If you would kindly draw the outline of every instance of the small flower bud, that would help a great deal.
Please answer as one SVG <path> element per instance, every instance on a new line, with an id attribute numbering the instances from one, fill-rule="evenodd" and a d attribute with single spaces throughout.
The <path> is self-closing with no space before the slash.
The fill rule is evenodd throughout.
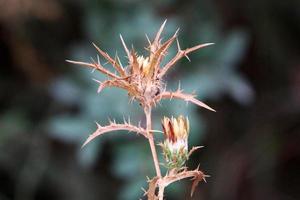
<path id="1" fill-rule="evenodd" d="M 167 164 L 167 168 L 171 169 L 175 168 L 179 168 L 183 166 L 188 158 L 188 141 L 189 127 L 189 123 L 188 118 L 184 118 L 183 116 L 179 116 L 178 118 L 174 118 L 173 116 L 170 120 L 170 118 L 164 117 L 162 121 L 162 125 L 165 137 L 165 139 L 162 145 L 163 153 Z"/>

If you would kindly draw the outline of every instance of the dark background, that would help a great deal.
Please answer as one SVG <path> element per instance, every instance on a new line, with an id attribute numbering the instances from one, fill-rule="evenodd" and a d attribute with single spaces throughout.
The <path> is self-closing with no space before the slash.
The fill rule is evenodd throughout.
<path id="1" fill-rule="evenodd" d="M 97 85 L 91 78 L 97 78 L 103 80 L 103 76 L 85 69 L 66 63 L 65 59 L 90 61 L 90 57 L 96 58 L 96 52 L 90 42 L 95 43 L 112 55 L 118 50 L 120 57 L 125 56 L 118 36 L 121 32 L 128 45 L 133 44 L 140 54 L 145 54 L 143 48 L 146 44 L 145 32 L 152 38 L 164 20 L 169 19 L 163 36 L 165 40 L 180 26 L 179 40 L 183 49 L 204 42 L 214 42 L 215 44 L 190 55 L 192 63 L 184 59 L 167 75 L 168 88 L 176 89 L 179 80 L 186 92 L 195 92 L 200 98 L 218 111 L 214 113 L 178 101 L 164 102 L 155 109 L 154 120 L 158 129 L 161 117 L 182 114 L 189 116 L 191 123 L 190 145 L 205 145 L 204 149 L 194 154 L 188 164 L 192 169 L 200 163 L 201 169 L 211 175 L 207 184 L 201 183 L 193 198 L 189 197 L 190 181 L 182 181 L 169 187 L 166 192 L 166 199 L 188 199 L 257 200 L 276 199 L 293 200 L 300 199 L 300 56 L 300 1 L 260 0 L 245 1 L 231 0 L 198 1 L 172 0 L 161 1 L 115 0 L 74 0 L 0 0 L 0 200 L 83 200 L 116 199 L 128 200 L 142 198 L 142 187 L 146 188 L 146 176 L 154 176 L 154 170 L 147 141 L 132 134 L 114 133 L 98 138 L 83 149 L 79 149 L 86 137 L 95 130 L 94 120 L 106 125 L 108 117 L 118 120 L 130 115 L 133 122 L 144 120 L 142 111 L 136 103 L 128 104 L 127 93 L 114 89 L 107 89 L 100 94 L 96 94 Z M 175 45 L 169 55 L 175 55 Z"/>

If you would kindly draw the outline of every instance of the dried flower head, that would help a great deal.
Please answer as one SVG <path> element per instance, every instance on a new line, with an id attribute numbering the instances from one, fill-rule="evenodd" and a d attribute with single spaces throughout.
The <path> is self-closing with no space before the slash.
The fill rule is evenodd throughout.
<path id="1" fill-rule="evenodd" d="M 162 145 L 163 152 L 165 159 L 167 168 L 171 169 L 175 168 L 179 168 L 183 166 L 188 158 L 188 143 L 189 127 L 189 123 L 188 118 L 184 118 L 181 114 L 178 118 L 174 118 L 173 116 L 170 120 L 170 118 L 164 117 L 162 121 L 162 125 L 165 137 L 164 143 Z"/>
<path id="2" fill-rule="evenodd" d="M 124 68 L 117 55 L 114 59 L 95 45 L 93 44 L 97 50 L 115 69 L 117 73 L 113 73 L 102 66 L 99 60 L 96 62 L 89 63 L 66 60 L 69 62 L 93 68 L 108 76 L 109 79 L 103 82 L 96 80 L 99 84 L 98 92 L 107 87 L 117 87 L 128 91 L 128 93 L 132 100 L 138 100 L 143 107 L 150 107 L 155 104 L 163 98 L 176 98 L 191 102 L 210 110 L 214 111 L 213 109 L 199 100 L 195 99 L 195 95 L 190 94 L 186 94 L 180 89 L 174 92 L 165 91 L 165 85 L 163 78 L 168 70 L 177 63 L 177 61 L 184 57 L 188 58 L 187 54 L 199 49 L 214 44 L 212 43 L 207 43 L 198 45 L 194 47 L 182 50 L 177 39 L 178 29 L 173 36 L 164 42 L 162 42 L 161 35 L 165 25 L 166 21 L 165 21 L 160 28 L 152 42 L 147 38 L 149 45 L 146 49 L 150 52 L 147 57 L 139 56 L 133 48 L 129 50 L 126 45 L 121 34 L 120 37 L 128 59 L 128 63 Z M 178 53 L 164 65 L 161 63 L 168 51 L 168 50 L 175 40 L 177 41 Z"/>

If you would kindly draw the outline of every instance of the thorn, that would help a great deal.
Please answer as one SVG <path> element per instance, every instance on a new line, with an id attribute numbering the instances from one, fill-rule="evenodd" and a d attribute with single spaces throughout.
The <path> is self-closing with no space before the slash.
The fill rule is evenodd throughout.
<path id="1" fill-rule="evenodd" d="M 92 44 L 96 49 L 100 49 L 99 48 L 93 41 Z"/>
<path id="2" fill-rule="evenodd" d="M 171 92 L 171 96 L 170 100 L 174 99 L 173 98 L 173 92 Z"/>
<path id="3" fill-rule="evenodd" d="M 96 124 L 98 129 L 102 128 L 102 127 L 99 123 L 95 121 Z"/>
<path id="4" fill-rule="evenodd" d="M 187 59 L 190 63 L 191 61 L 187 54 L 184 54 L 184 55 Z"/>
<path id="5" fill-rule="evenodd" d="M 97 94 L 98 92 L 99 94 L 104 87 L 102 82 L 98 80 L 94 79 L 91 80 L 93 80 L 98 83 L 99 83 L 99 86 L 97 90 Z"/>
<path id="6" fill-rule="evenodd" d="M 100 66 L 101 65 L 99 55 L 97 55 L 97 62 Z"/>
<path id="7" fill-rule="evenodd" d="M 205 183 L 207 183 L 206 178 L 207 177 L 211 177 L 208 175 L 203 175 L 203 177 L 202 178 Z"/>
<path id="8" fill-rule="evenodd" d="M 186 106 L 188 106 L 189 100 L 186 100 Z"/>
<path id="9" fill-rule="evenodd" d="M 167 19 L 165 19 L 163 23 L 163 25 L 164 27 L 167 21 Z"/>
<path id="10" fill-rule="evenodd" d="M 162 106 L 161 102 L 159 100 L 158 105 L 161 106 Z M 160 99 L 161 101 L 161 98 Z"/>
<path id="11" fill-rule="evenodd" d="M 66 59 L 65 61 L 71 63 L 73 63 L 77 61 L 74 61 Z"/>
<path id="12" fill-rule="evenodd" d="M 98 80 L 93 78 L 92 80 L 100 84 L 102 84 L 102 82 Z"/>
<path id="13" fill-rule="evenodd" d="M 144 197 L 147 193 L 147 192 L 142 186 L 141 188 L 144 193 L 143 195 Z"/>
<path id="14" fill-rule="evenodd" d="M 95 67 L 93 64 L 79 61 L 66 60 L 66 62 L 72 63 L 73 64 L 87 66 L 91 67 Z"/>
<path id="15" fill-rule="evenodd" d="M 151 182 L 150 178 L 147 176 L 146 175 L 147 182 Z"/>
<path id="16" fill-rule="evenodd" d="M 118 56 L 116 57 L 118 61 L 118 62 L 123 69 L 124 69 L 124 68 Z"/>
<path id="17" fill-rule="evenodd" d="M 90 57 L 90 58 L 94 65 L 98 65 L 94 59 L 92 58 L 94 57 Z"/>
<path id="18" fill-rule="evenodd" d="M 176 38 L 177 48 L 179 53 L 181 50 L 181 48 L 179 43 L 178 38 Z"/>
<path id="19" fill-rule="evenodd" d="M 94 57 L 90 57 L 91 61 L 94 63 L 96 63 L 94 59 L 92 58 Z"/>
<path id="20" fill-rule="evenodd" d="M 118 55 L 116 50 L 115 56 L 113 62 L 113 67 L 118 61 Z"/>
<path id="21" fill-rule="evenodd" d="M 160 30 L 156 33 L 158 34 L 156 35 L 153 43 L 158 43 L 159 41 L 160 36 L 164 28 L 167 21 L 167 18 L 163 23 L 159 29 Z"/>
<path id="22" fill-rule="evenodd" d="M 124 48 L 127 54 L 128 58 L 130 58 L 130 54 L 128 49 L 121 34 L 120 33 L 120 38 Z"/>
<path id="23" fill-rule="evenodd" d="M 128 118 L 128 124 L 132 123 L 130 121 L 130 115 Z"/>
<path id="24" fill-rule="evenodd" d="M 147 40 L 150 46 L 151 46 L 151 42 L 147 34 L 145 34 Z"/>
<path id="25" fill-rule="evenodd" d="M 179 33 L 180 28 L 176 28 L 178 29 L 175 31 L 174 37 L 177 37 L 178 31 Z"/>
<path id="26" fill-rule="evenodd" d="M 97 68 L 93 68 L 91 71 L 91 73 L 94 73 L 96 69 Z"/>
<path id="27" fill-rule="evenodd" d="M 162 144 L 164 143 L 160 142 L 158 143 L 157 144 L 157 145 L 162 147 L 164 145 Z"/>
<path id="28" fill-rule="evenodd" d="M 157 130 L 150 130 L 150 132 L 157 133 L 165 133 L 163 131 Z"/>

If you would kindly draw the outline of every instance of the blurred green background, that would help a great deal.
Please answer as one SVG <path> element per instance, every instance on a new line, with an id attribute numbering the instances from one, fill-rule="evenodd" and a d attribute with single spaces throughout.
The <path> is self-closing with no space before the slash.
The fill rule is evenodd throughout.
<path id="1" fill-rule="evenodd" d="M 205 145 L 203 149 L 193 155 L 188 164 L 192 169 L 200 163 L 202 170 L 211 175 L 207 184 L 201 183 L 192 199 L 189 195 L 191 185 L 189 181 L 182 181 L 169 187 L 166 192 L 166 199 L 255 200 L 275 199 L 293 200 L 300 199 L 300 41 L 300 1 L 260 0 L 245 1 L 231 0 L 189 0 L 142 1 L 134 0 L 0 0 L 0 188 L 0 200 L 93 200 L 108 199 L 129 200 L 143 198 L 141 187 L 147 188 L 146 176 L 154 177 L 154 170 L 147 141 L 143 138 L 126 132 L 112 133 L 98 138 L 83 149 L 79 148 L 89 134 L 96 130 L 95 121 L 105 125 L 110 117 L 120 121 L 129 115 L 132 122 L 144 121 L 143 113 L 137 103 L 129 104 L 126 92 L 115 89 L 106 89 L 100 94 L 96 93 L 97 85 L 91 78 L 104 79 L 103 75 L 66 63 L 65 59 L 89 61 L 91 57 L 96 58 L 97 53 L 90 43 L 94 42 L 113 56 L 116 50 L 122 59 L 124 54 L 119 38 L 121 32 L 128 45 L 133 44 L 140 55 L 146 53 L 143 47 L 147 45 L 145 33 L 152 39 L 164 19 L 169 19 L 162 37 L 167 38 L 180 27 L 179 40 L 183 49 L 204 42 L 214 42 L 214 45 L 190 54 L 192 62 L 182 59 L 166 78 L 169 89 L 176 89 L 179 82 L 186 92 L 195 92 L 199 98 L 218 111 L 214 113 L 176 100 L 162 102 L 154 111 L 155 128 L 160 129 L 160 117 L 182 114 L 189 116 L 191 123 L 190 145 Z M 177 53 L 175 44 L 166 59 Z"/>

